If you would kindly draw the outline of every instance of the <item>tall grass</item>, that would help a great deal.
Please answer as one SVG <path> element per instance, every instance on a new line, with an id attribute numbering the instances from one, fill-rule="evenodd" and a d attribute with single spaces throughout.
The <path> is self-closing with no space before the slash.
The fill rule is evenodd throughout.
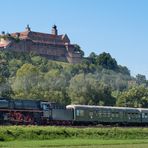
<path id="1" fill-rule="evenodd" d="M 72 139 L 81 138 L 90 139 L 88 138 L 95 139 L 148 139 L 148 128 L 73 128 L 65 127 L 41 126 L 0 126 L 0 141 L 4 141 L 21 140 L 39 140 L 58 139 L 63 139 L 67 138 L 67 139 L 71 138 Z"/>

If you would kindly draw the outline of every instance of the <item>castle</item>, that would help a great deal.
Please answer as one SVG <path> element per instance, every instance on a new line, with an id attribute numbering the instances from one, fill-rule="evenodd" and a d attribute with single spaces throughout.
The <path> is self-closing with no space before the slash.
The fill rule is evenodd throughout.
<path id="1" fill-rule="evenodd" d="M 43 56 L 47 57 L 49 59 L 60 61 L 68 62 L 73 64 L 80 63 L 82 59 L 82 54 L 81 50 L 78 50 L 75 45 L 70 43 L 70 40 L 66 34 L 60 35 L 58 35 L 58 33 L 57 26 L 55 25 L 52 27 L 51 34 L 36 32 L 32 31 L 28 24 L 27 26 L 23 32 L 19 32 L 8 34 L 10 33 L 5 34 L 5 32 L 2 32 L 1 36 L 0 34 L 0 50 L 4 50 L 20 52 L 30 52 Z"/>

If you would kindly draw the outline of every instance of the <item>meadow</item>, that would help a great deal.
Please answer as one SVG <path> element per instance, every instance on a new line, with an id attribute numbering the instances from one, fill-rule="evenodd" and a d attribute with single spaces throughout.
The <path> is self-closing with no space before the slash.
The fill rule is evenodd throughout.
<path id="1" fill-rule="evenodd" d="M 64 127 L 44 126 L 0 126 L 0 148 L 4 147 L 7 148 L 24 148 L 28 147 L 43 148 L 48 147 L 73 148 L 75 147 L 80 148 L 99 148 L 112 148 L 123 148 L 121 147 L 128 148 L 132 148 L 130 147 L 139 148 L 144 148 L 148 147 L 148 128 L 126 128 L 116 127 L 110 128 L 112 127 L 104 128 L 99 127 L 97 128 L 91 128 L 83 127 L 79 128 L 73 127 Z"/>
<path id="2" fill-rule="evenodd" d="M 146 148 L 148 145 L 148 140 L 141 140 L 137 139 L 131 140 L 108 140 L 90 139 L 60 139 L 56 140 L 38 140 L 18 141 L 0 142 L 0 148 L 4 147 L 7 148 L 25 148 L 29 147 L 36 148 L 44 148 L 48 147 L 57 148 L 75 148 L 73 147 L 80 148 L 114 148 L 118 148 L 122 147 L 127 148 L 125 147 L 130 148 L 132 147 L 137 148 Z"/>

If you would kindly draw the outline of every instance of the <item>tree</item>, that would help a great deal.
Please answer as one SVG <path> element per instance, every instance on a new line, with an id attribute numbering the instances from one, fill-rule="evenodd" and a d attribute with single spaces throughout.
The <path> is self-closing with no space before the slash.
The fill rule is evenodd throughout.
<path id="1" fill-rule="evenodd" d="M 0 75 L 6 77 L 7 79 L 10 75 L 9 69 L 8 66 L 8 62 L 6 60 L 2 59 L 2 61 L 0 58 Z"/>
<path id="2" fill-rule="evenodd" d="M 20 60 L 14 59 L 14 58 L 9 61 L 9 65 L 8 69 L 9 67 L 10 77 L 14 77 L 15 76 L 17 71 L 23 64 L 24 63 Z"/>
<path id="3" fill-rule="evenodd" d="M 39 76 L 39 72 L 37 68 L 37 67 L 34 66 L 30 64 L 23 64 L 21 68 L 17 70 L 16 77 L 14 82 L 12 86 L 13 90 L 15 93 L 15 97 L 29 98 L 30 93 L 33 88 L 38 86 Z"/>
<path id="4" fill-rule="evenodd" d="M 76 44 L 74 44 L 75 50 L 75 52 L 81 53 L 82 57 L 84 56 L 84 53 L 80 46 Z"/>
<path id="5" fill-rule="evenodd" d="M 146 88 L 143 86 L 135 86 L 137 87 L 130 88 L 130 89 L 126 91 L 121 93 L 118 98 L 117 102 L 117 106 L 121 106 L 134 107 L 148 107 L 148 88 Z"/>
<path id="6" fill-rule="evenodd" d="M 45 93 L 44 98 L 45 96 L 46 100 L 51 100 L 49 101 L 57 102 L 61 103 L 68 104 L 70 103 L 70 99 L 67 94 L 68 81 L 67 80 L 66 76 L 61 73 L 60 70 L 56 69 L 53 69 L 51 70 L 47 73 L 46 73 L 44 77 L 45 81 Z"/>
<path id="7" fill-rule="evenodd" d="M 141 84 L 146 85 L 146 76 L 145 75 L 137 74 L 136 77 L 136 81 L 138 85 L 143 85 Z"/>
<path id="8" fill-rule="evenodd" d="M 130 70 L 125 66 L 118 65 L 118 69 L 120 69 L 118 71 L 124 74 L 129 75 L 130 75 Z"/>
<path id="9" fill-rule="evenodd" d="M 93 52 L 91 52 L 88 58 L 89 58 L 92 64 L 96 64 L 97 55 Z"/>
<path id="10" fill-rule="evenodd" d="M 10 98 L 13 93 L 13 92 L 10 85 L 7 80 L 7 79 L 2 76 L 0 76 L 0 97 L 3 97 Z"/>
<path id="11" fill-rule="evenodd" d="M 107 53 L 104 52 L 98 56 L 96 60 L 97 64 L 98 64 L 107 69 L 117 70 L 118 66 L 116 60 L 114 58 L 113 59 L 109 53 Z"/>
<path id="12" fill-rule="evenodd" d="M 115 102 L 114 98 L 111 96 L 111 92 L 110 88 L 102 84 L 101 84 L 96 80 L 94 75 L 90 74 L 85 75 L 83 74 L 79 74 L 77 75 L 71 79 L 68 93 L 70 98 L 71 98 L 72 103 L 77 104 L 85 104 L 102 105 L 113 105 Z"/>
<path id="13" fill-rule="evenodd" d="M 42 64 L 42 57 L 40 56 L 35 56 L 31 57 L 31 58 L 33 65 L 37 65 L 37 66 L 41 64 Z"/>

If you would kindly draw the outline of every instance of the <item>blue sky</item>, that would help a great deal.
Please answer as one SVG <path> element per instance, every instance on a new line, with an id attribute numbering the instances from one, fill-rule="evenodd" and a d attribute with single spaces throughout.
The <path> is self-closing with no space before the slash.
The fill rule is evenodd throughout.
<path id="1" fill-rule="evenodd" d="M 13 32 L 19 31 L 23 31 L 26 25 L 29 24 L 34 31 L 45 32 L 49 32 L 50 34 L 52 24 L 56 24 L 58 28 L 60 34 L 67 33 L 72 43 L 78 43 L 84 51 L 86 56 L 88 56 L 92 52 L 99 54 L 103 52 L 108 52 L 117 60 L 119 64 L 127 66 L 131 70 L 131 74 L 135 76 L 138 73 L 146 75 L 148 79 L 148 0 L 0 0 L 1 4 L 0 15 L 0 31 Z"/>

